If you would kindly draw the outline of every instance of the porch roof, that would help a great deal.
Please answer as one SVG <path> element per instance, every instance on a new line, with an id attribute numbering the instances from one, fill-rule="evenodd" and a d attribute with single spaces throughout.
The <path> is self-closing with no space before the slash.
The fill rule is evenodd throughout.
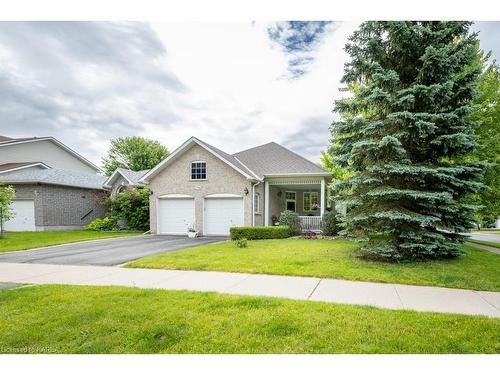
<path id="1" fill-rule="evenodd" d="M 261 178 L 268 176 L 284 176 L 314 175 L 329 176 L 332 174 L 319 166 L 303 157 L 274 142 L 266 144 L 245 150 L 232 155 L 235 157 Z"/>

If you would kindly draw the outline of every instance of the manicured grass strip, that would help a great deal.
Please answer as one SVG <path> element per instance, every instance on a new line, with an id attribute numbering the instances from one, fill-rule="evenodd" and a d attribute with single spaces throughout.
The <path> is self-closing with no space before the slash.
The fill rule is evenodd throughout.
<path id="1" fill-rule="evenodd" d="M 471 239 L 469 242 L 480 244 L 496 248 L 500 248 L 500 243 L 498 243 L 487 241 Z"/>
<path id="2" fill-rule="evenodd" d="M 47 246 L 56 245 L 75 242 L 89 240 L 109 238 L 130 236 L 139 235 L 139 232 L 101 232 L 85 230 L 72 230 L 70 231 L 51 231 L 29 232 L 5 232 L 3 237 L 0 241 L 0 253 L 8 251 L 22 250 Z"/>
<path id="3" fill-rule="evenodd" d="M 248 241 L 248 248 L 238 249 L 230 242 L 224 242 L 143 258 L 128 264 L 127 267 L 148 268 L 207 270 L 305 276 L 314 276 L 328 278 L 435 286 L 483 290 L 500 291 L 500 258 L 497 254 L 464 246 L 467 255 L 454 259 L 439 261 L 397 264 L 365 261 L 355 257 L 354 251 L 358 245 L 348 241 L 334 240 L 308 240 L 286 239 L 276 240 Z"/>
<path id="4" fill-rule="evenodd" d="M 67 353 L 500 353 L 500 319 L 444 314 L 388 310 L 367 307 L 256 297 L 240 297 L 210 293 L 152 290 L 117 287 L 56 286 L 52 285 L 0 291 L 0 351 L 11 352 L 25 348 L 45 348 L 48 352 Z"/>

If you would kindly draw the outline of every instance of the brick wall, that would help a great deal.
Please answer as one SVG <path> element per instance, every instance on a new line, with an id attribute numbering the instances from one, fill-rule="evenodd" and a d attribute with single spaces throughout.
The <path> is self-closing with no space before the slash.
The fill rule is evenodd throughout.
<path id="1" fill-rule="evenodd" d="M 34 199 L 35 207 L 35 223 L 37 230 L 53 230 L 77 228 L 81 227 L 89 223 L 96 218 L 103 217 L 105 213 L 102 203 L 103 191 L 97 190 L 51 185 L 23 185 L 14 185 L 16 192 L 16 199 Z M 82 220 L 81 218 L 92 210 L 94 211 Z"/>

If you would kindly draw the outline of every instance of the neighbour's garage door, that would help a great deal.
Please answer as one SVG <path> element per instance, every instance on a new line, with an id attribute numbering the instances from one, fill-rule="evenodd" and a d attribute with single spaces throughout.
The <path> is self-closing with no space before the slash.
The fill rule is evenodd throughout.
<path id="1" fill-rule="evenodd" d="M 204 216 L 205 234 L 208 235 L 229 235 L 229 228 L 235 226 L 243 226 L 244 222 L 244 213 L 243 198 L 205 198 Z"/>
<path id="2" fill-rule="evenodd" d="M 13 210 L 14 216 L 8 221 L 4 223 L 4 229 L 8 231 L 35 231 L 35 219 L 34 200 L 14 200 L 11 206 Z"/>
<path id="3" fill-rule="evenodd" d="M 158 206 L 158 233 L 163 234 L 174 234 L 187 235 L 188 226 L 195 226 L 195 213 L 194 198 L 160 198 Z"/>

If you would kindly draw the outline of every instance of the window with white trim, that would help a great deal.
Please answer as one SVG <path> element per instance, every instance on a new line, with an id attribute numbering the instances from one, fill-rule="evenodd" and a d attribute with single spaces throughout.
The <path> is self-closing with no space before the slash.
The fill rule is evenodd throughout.
<path id="1" fill-rule="evenodd" d="M 255 193 L 254 196 L 254 213 L 260 213 L 260 193 Z"/>
<path id="2" fill-rule="evenodd" d="M 316 211 L 319 207 L 319 196 L 318 192 L 304 192 L 303 195 L 303 210 L 307 212 L 314 211 Z"/>
<path id="3" fill-rule="evenodd" d="M 207 178 L 207 173 L 206 162 L 204 161 L 193 161 L 191 164 L 191 179 L 194 180 L 206 180 Z"/>

